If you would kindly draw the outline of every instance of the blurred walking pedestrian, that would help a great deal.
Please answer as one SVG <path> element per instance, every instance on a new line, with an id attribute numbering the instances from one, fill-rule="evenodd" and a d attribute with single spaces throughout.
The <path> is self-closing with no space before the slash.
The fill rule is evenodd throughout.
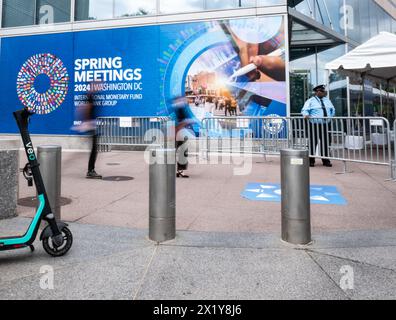
<path id="1" fill-rule="evenodd" d="M 173 100 L 175 127 L 176 140 L 177 158 L 178 156 L 177 165 L 177 171 L 176 176 L 179 178 L 189 178 L 189 176 L 184 173 L 188 168 L 188 141 L 190 136 L 195 136 L 194 131 L 192 125 L 196 123 L 193 113 L 184 97 L 179 97 Z"/>
<path id="2" fill-rule="evenodd" d="M 97 148 L 98 136 L 96 131 L 97 111 L 97 100 L 96 98 L 99 92 L 101 86 L 100 82 L 92 82 L 89 86 L 90 89 L 87 93 L 86 102 L 77 110 L 78 114 L 78 117 L 81 122 L 79 126 L 73 128 L 81 133 L 85 133 L 91 136 L 91 141 L 92 143 L 90 155 L 88 163 L 88 170 L 86 176 L 87 179 L 102 179 L 102 176 L 95 171 L 95 167 L 97 158 Z"/>

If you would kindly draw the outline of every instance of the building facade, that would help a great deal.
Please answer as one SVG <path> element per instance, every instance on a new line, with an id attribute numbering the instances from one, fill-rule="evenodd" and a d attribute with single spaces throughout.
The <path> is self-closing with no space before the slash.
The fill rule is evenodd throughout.
<path id="1" fill-rule="evenodd" d="M 83 104 L 88 90 L 99 84 L 98 105 L 102 108 L 104 116 L 154 116 L 170 114 L 172 99 L 181 95 L 205 94 L 214 98 L 221 94 L 233 96 L 238 102 L 238 114 L 253 115 L 291 115 L 299 113 L 305 101 L 312 93 L 312 88 L 318 84 L 329 83 L 330 94 L 339 116 L 370 115 L 383 115 L 393 122 L 396 108 L 396 88 L 380 81 L 372 80 L 364 84 L 366 104 L 363 111 L 361 79 L 349 79 L 335 73 L 327 74 L 325 64 L 346 53 L 380 32 L 396 33 L 396 0 L 144 0 L 0 0 L 0 117 L 5 120 L 0 127 L 0 133 L 16 133 L 10 114 L 21 104 L 33 108 L 45 116 L 32 127 L 33 133 L 42 134 L 71 135 L 78 107 Z M 244 74 L 236 73 L 257 57 L 262 57 L 263 65 Z M 197 117 L 207 116 L 211 109 L 196 110 Z"/>

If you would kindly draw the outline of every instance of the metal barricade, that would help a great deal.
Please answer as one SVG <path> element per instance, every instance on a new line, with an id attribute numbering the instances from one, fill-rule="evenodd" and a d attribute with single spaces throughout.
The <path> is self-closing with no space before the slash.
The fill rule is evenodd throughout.
<path id="1" fill-rule="evenodd" d="M 325 159 L 372 164 L 385 165 L 389 166 L 391 163 L 391 149 L 390 128 L 389 121 L 384 118 L 356 117 L 337 117 L 333 118 L 317 118 L 308 120 L 308 136 L 310 148 L 310 156 Z"/>
<path id="2" fill-rule="evenodd" d="M 280 155 L 280 150 L 288 148 L 299 149 L 309 149 L 310 157 L 347 162 L 354 162 L 389 166 L 393 179 L 394 177 L 392 155 L 392 142 L 389 122 L 386 118 L 374 117 L 345 117 L 305 119 L 301 117 L 216 117 L 212 118 L 203 118 L 202 123 L 201 137 L 205 139 L 203 152 L 207 155 L 212 152 L 221 153 L 245 153 L 269 155 Z M 250 149 L 244 147 L 250 145 Z"/>
<path id="3" fill-rule="evenodd" d="M 122 146 L 145 147 L 150 145 L 164 147 L 167 137 L 167 127 L 166 125 L 169 120 L 169 117 L 99 117 L 97 120 L 97 127 L 96 132 L 98 136 L 98 148 L 99 152 L 110 152 L 114 146 Z"/>
<path id="4" fill-rule="evenodd" d="M 202 152 L 207 155 L 212 152 L 223 153 L 238 153 L 261 154 L 269 155 L 270 154 L 280 154 L 280 150 L 289 147 L 288 126 L 289 124 L 287 118 L 275 117 L 271 118 L 265 117 L 246 117 L 224 117 L 204 118 L 201 123 L 201 130 L 200 134 L 201 138 L 205 140 Z"/>

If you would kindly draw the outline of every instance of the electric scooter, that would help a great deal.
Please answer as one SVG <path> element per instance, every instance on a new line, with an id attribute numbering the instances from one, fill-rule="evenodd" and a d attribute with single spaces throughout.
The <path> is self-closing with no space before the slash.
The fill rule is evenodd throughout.
<path id="1" fill-rule="evenodd" d="M 27 108 L 13 113 L 19 129 L 22 139 L 28 160 L 28 163 L 23 170 L 24 177 L 28 180 L 28 185 L 32 186 L 34 181 L 38 196 L 39 204 L 37 211 L 26 233 L 22 236 L 4 237 L 0 239 L 0 251 L 11 250 L 29 247 L 33 253 L 35 249 L 33 245 L 39 230 L 40 224 L 42 220 L 46 221 L 48 224 L 42 232 L 40 236 L 44 249 L 50 256 L 59 257 L 65 255 L 71 248 L 73 241 L 73 237 L 71 231 L 67 228 L 67 224 L 56 220 L 50 206 L 34 149 L 32 143 L 28 129 L 29 119 L 32 114 Z"/>

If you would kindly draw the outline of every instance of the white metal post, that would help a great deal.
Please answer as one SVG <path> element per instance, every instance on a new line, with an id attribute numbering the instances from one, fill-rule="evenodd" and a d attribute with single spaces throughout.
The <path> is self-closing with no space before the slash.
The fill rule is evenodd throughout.
<path id="1" fill-rule="evenodd" d="M 382 82 L 380 82 L 380 87 L 379 85 L 380 89 L 379 87 L 380 91 L 380 115 L 383 116 L 383 99 L 382 86 Z"/>
<path id="2" fill-rule="evenodd" d="M 160 0 L 156 0 L 156 15 L 160 15 L 160 11 L 161 13 L 160 8 Z"/>
<path id="3" fill-rule="evenodd" d="M 365 80 L 365 76 L 366 75 L 362 74 L 362 94 L 363 92 L 362 101 L 362 115 L 364 118 L 365 114 L 365 101 L 366 91 Z"/>
<path id="4" fill-rule="evenodd" d="M 347 89 L 346 88 L 347 96 L 347 111 L 348 117 L 351 117 L 351 96 L 350 87 L 351 89 L 350 82 L 350 77 L 348 76 L 346 77 L 347 85 L 346 83 Z M 343 15 L 344 13 L 343 25 L 342 27 L 344 30 L 345 37 L 348 38 L 348 34 L 347 15 L 347 9 L 346 0 L 343 0 Z M 345 53 L 346 55 L 349 51 L 349 45 L 348 41 L 345 45 Z"/>
<path id="5" fill-rule="evenodd" d="M 330 86 L 330 74 L 331 70 L 327 69 L 326 70 L 326 86 L 328 93 L 328 98 L 331 99 Z"/>
<path id="6" fill-rule="evenodd" d="M 76 2 L 76 0 L 71 0 L 70 15 L 70 22 L 73 23 L 74 23 L 75 19 Z"/>
<path id="7" fill-rule="evenodd" d="M 34 17 L 33 15 L 34 20 L 33 25 L 38 25 L 39 23 L 37 19 L 38 17 L 38 11 L 37 4 L 37 0 L 34 0 Z"/>
<path id="8" fill-rule="evenodd" d="M 288 15 L 283 15 L 284 23 L 285 51 L 285 61 L 286 71 L 285 69 L 286 75 L 286 104 L 287 114 L 286 112 L 287 117 L 290 117 L 291 109 L 291 101 L 290 92 L 291 94 L 290 85 L 290 54 L 289 49 L 290 51 L 289 34 L 289 24 Z"/>
<path id="9" fill-rule="evenodd" d="M 394 97 L 394 116 L 396 119 L 396 87 L 395 85 L 393 89 Z M 395 134 L 396 137 L 396 130 L 395 130 L 396 128 L 394 128 Z M 396 145 L 396 139 L 395 141 L 395 147 Z M 396 152 L 396 147 L 395 149 L 395 154 Z M 396 162 L 396 157 L 395 160 Z"/>
<path id="10" fill-rule="evenodd" d="M 0 0 L 0 30 L 3 26 L 2 23 L 2 19 L 3 5 L 3 0 Z"/>

